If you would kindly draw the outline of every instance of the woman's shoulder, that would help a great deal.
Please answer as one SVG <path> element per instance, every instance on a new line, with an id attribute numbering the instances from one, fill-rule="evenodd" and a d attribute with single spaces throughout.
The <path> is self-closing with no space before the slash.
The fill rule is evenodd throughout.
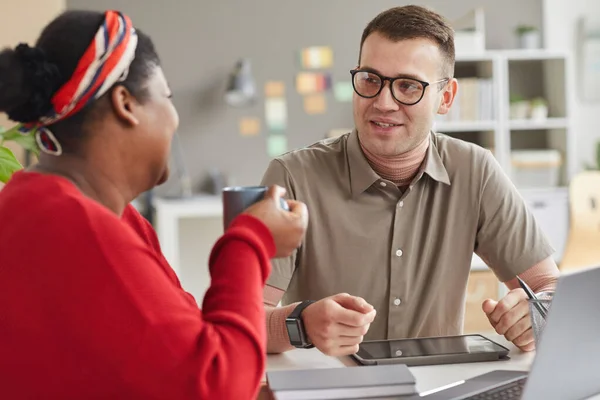
<path id="1" fill-rule="evenodd" d="M 123 240 L 129 237 L 135 238 L 140 236 L 135 234 L 132 226 L 102 205 L 84 195 L 69 181 L 61 177 L 43 174 L 27 172 L 17 172 L 0 193 L 0 219 L 4 222 L 1 230 L 6 233 L 10 230 L 16 235 L 39 236 L 43 234 L 46 240 L 63 242 L 79 240 L 82 245 L 88 240 Z"/>

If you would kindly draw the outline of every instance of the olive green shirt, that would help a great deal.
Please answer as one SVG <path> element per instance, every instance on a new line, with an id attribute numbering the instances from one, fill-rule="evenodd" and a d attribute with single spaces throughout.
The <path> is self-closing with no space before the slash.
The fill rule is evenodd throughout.
<path id="1" fill-rule="evenodd" d="M 489 151 L 476 145 L 432 132 L 425 160 L 409 187 L 403 192 L 393 183 L 378 176 L 370 166 L 361 149 L 357 133 L 353 132 L 337 138 L 324 140 L 308 147 L 290 152 L 272 160 L 263 178 L 264 185 L 279 184 L 287 189 L 287 197 L 305 202 L 309 211 L 309 225 L 304 243 L 291 257 L 274 260 L 272 273 L 267 283 L 285 291 L 282 304 L 309 299 L 317 300 L 341 292 L 362 297 L 377 309 L 377 315 L 366 336 L 366 340 L 393 338 L 455 335 L 462 333 L 467 282 L 473 253 L 477 253 L 503 282 L 528 269 L 554 252 L 519 193 Z"/>

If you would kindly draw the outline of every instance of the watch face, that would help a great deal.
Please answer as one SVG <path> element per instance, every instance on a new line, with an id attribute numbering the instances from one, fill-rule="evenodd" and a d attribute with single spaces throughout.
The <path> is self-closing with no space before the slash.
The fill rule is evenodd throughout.
<path id="1" fill-rule="evenodd" d="M 286 325 L 291 345 L 301 345 L 302 343 L 302 339 L 300 335 L 300 328 L 297 322 L 298 321 L 286 321 Z"/>

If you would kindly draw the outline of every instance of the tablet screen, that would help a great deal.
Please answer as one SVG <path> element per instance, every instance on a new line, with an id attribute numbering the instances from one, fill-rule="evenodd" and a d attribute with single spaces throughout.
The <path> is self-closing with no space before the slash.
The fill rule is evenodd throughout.
<path id="1" fill-rule="evenodd" d="M 491 352 L 501 352 L 506 350 L 483 337 L 478 335 L 465 335 L 467 336 L 425 338 L 392 340 L 365 342 L 360 345 L 360 349 L 358 353 L 362 358 L 371 359 L 376 359 L 402 357 L 416 357 L 455 354 Z"/>

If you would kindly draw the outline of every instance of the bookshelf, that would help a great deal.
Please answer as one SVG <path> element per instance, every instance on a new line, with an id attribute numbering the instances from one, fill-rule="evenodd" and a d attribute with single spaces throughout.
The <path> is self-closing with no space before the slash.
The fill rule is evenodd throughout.
<path id="1" fill-rule="evenodd" d="M 477 54 L 457 55 L 455 73 L 459 83 L 459 91 L 449 114 L 437 118 L 434 128 L 437 132 L 471 142 L 491 150 L 500 165 L 518 189 L 540 225 L 556 249 L 555 259 L 559 264 L 568 233 L 568 184 L 576 169 L 575 138 L 572 131 L 568 104 L 571 94 L 568 70 L 571 62 L 567 53 L 543 50 L 494 50 Z M 470 318 L 479 319 L 480 297 L 502 297 L 507 291 L 503 284 L 497 285 L 497 279 L 480 258 L 474 254 L 471 266 L 472 270 L 467 297 L 467 309 L 471 301 L 475 311 L 467 311 L 466 331 L 474 324 Z M 560 157 L 560 163 L 551 169 L 539 168 L 540 155 Z M 530 170 L 523 169 L 524 162 L 516 163 L 517 156 L 531 157 Z M 533 99 L 545 99 L 541 107 L 532 112 L 532 104 L 540 105 L 539 101 Z M 523 182 L 523 176 L 530 172 L 530 182 Z"/>
<path id="2" fill-rule="evenodd" d="M 568 54 L 559 52 L 542 50 L 494 50 L 478 54 L 458 55 L 456 59 L 455 75 L 459 82 L 459 91 L 451 110 L 447 115 L 438 116 L 435 127 L 436 131 L 466 140 L 490 149 L 500 164 L 510 177 L 514 178 L 512 168 L 511 155 L 514 150 L 557 150 L 561 155 L 560 181 L 553 187 L 565 189 L 574 172 L 574 139 L 571 132 L 568 108 L 569 86 L 567 70 L 569 63 Z M 533 116 L 530 103 L 529 115 L 515 115 L 517 99 L 522 99 L 520 103 L 526 103 L 536 99 L 545 99 L 546 117 Z"/>

